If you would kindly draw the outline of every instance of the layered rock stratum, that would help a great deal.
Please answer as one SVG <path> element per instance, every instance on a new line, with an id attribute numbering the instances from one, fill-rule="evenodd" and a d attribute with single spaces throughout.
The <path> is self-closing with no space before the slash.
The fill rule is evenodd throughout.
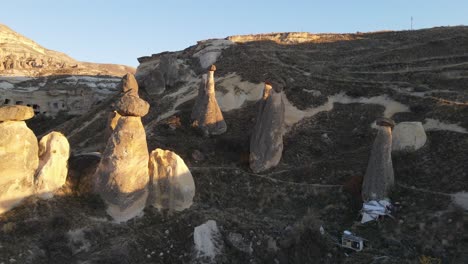
<path id="1" fill-rule="evenodd" d="M 122 65 L 90 63 L 78 61 L 63 53 L 47 49 L 30 39 L 16 32 L 4 25 L 0 24 L 0 105 L 28 105 L 34 108 L 35 113 L 50 116 L 56 116 L 60 111 L 73 115 L 80 115 L 112 94 L 118 91 L 118 84 L 122 76 L 129 72 L 134 74 L 135 68 Z"/>

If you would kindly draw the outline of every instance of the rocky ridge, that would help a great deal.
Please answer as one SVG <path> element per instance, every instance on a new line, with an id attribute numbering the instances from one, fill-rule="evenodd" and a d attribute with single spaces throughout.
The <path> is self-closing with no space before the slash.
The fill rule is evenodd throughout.
<path id="1" fill-rule="evenodd" d="M 128 72 L 135 73 L 135 68 L 122 65 L 90 63 L 77 61 L 63 53 L 47 49 L 0 23 L 0 105 L 27 105 L 33 107 L 36 114 L 55 116 L 60 112 L 72 115 L 81 115 L 91 107 L 99 103 L 110 95 L 118 91 L 117 86 L 122 76 Z"/>

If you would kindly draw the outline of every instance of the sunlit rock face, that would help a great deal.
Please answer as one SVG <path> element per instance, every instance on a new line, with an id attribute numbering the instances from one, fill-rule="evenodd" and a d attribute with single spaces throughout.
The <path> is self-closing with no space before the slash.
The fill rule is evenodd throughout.
<path id="1" fill-rule="evenodd" d="M 67 164 L 70 153 L 70 147 L 67 138 L 62 134 L 58 132 L 51 132 L 42 138 L 39 143 L 39 165 L 35 177 L 35 190 L 38 195 L 43 198 L 49 198 L 53 197 L 54 192 L 64 185 L 67 179 L 68 169 Z"/>
<path id="2" fill-rule="evenodd" d="M 38 166 L 38 144 L 37 139 L 32 130 L 27 127 L 25 121 L 5 121 L 0 123 L 0 210 L 0 214 L 14 207 L 23 199 L 29 196 L 33 193 L 33 180 L 34 174 Z"/>
<path id="3" fill-rule="evenodd" d="M 148 194 L 147 186 L 149 181 L 148 168 L 148 154 L 145 130 L 141 121 L 141 117 L 129 116 L 121 116 L 116 127 L 108 141 L 97 170 L 95 174 L 96 182 L 96 190 L 108 206 L 107 213 L 114 218 L 115 221 L 120 222 L 126 221 L 140 214 L 144 208 Z"/>
<path id="4" fill-rule="evenodd" d="M 32 108 L 26 106 L 16 105 L 14 106 L 6 106 L 0 107 L 0 121 L 22 121 L 27 120 L 33 117 L 34 116 L 34 112 Z"/>
<path id="5" fill-rule="evenodd" d="M 193 125 L 194 127 L 198 127 L 204 135 L 219 135 L 225 133 L 227 129 L 227 126 L 223 116 L 216 99 L 215 92 L 215 88 L 214 73 L 216 68 L 213 64 L 209 70 L 207 79 L 204 90 L 200 88 L 199 93 L 192 111 Z"/>
<path id="6" fill-rule="evenodd" d="M 277 165 L 281 159 L 283 148 L 283 133 L 285 106 L 281 94 L 272 89 L 272 85 L 266 82 L 262 99 L 258 103 L 258 107 L 255 126 L 250 139 L 250 168 L 255 172 L 261 172 L 271 168 Z"/>
<path id="7" fill-rule="evenodd" d="M 148 205 L 151 205 L 159 209 L 166 209 L 180 211 L 189 208 L 192 204 L 195 193 L 195 184 L 191 173 L 182 159 L 175 153 L 171 151 L 159 149 L 157 149 L 151 152 L 149 161 L 150 185 L 150 196 L 148 200 Z"/>
<path id="8" fill-rule="evenodd" d="M 375 200 L 380 200 L 388 197 L 388 193 L 394 184 L 394 176 L 393 165 L 391 156 L 392 148 L 392 129 L 395 123 L 391 120 L 386 118 L 382 118 L 376 121 L 378 132 L 372 148 L 365 176 L 364 177 L 362 188 L 362 197 L 364 201 Z"/>
<path id="9" fill-rule="evenodd" d="M 392 151 L 414 151 L 419 149 L 425 145 L 427 138 L 424 128 L 421 122 L 402 122 L 397 124 L 394 128 L 392 132 Z"/>

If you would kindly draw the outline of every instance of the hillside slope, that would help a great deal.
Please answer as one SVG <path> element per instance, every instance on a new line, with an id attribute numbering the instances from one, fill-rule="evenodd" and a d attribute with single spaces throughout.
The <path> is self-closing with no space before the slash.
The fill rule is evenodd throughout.
<path id="1" fill-rule="evenodd" d="M 444 263 L 464 263 L 468 262 L 466 222 L 468 212 L 452 201 L 455 195 L 468 190 L 468 27 L 444 27 L 412 31 L 399 31 L 347 34 L 280 33 L 232 37 L 202 41 L 182 51 L 157 54 L 141 58 L 136 74 L 141 88 L 140 95 L 151 104 L 150 113 L 143 118 L 150 151 L 158 147 L 173 150 L 181 156 L 190 168 L 197 188 L 194 204 L 190 209 L 170 215 L 148 207 L 143 217 L 122 225 L 115 225 L 106 220 L 102 203 L 97 200 L 65 196 L 49 202 L 32 200 L 0 217 L 0 223 L 6 230 L 0 240 L 4 250 L 0 253 L 1 260 L 13 257 L 24 262 L 77 261 L 139 263 L 200 263 L 193 251 L 193 228 L 211 219 L 218 223 L 223 237 L 222 254 L 215 259 L 215 263 L 417 263 L 427 259 Z M 359 186 L 366 169 L 371 147 L 376 134 L 373 123 L 380 116 L 391 117 L 395 122 L 422 121 L 428 139 L 425 146 L 414 152 L 393 154 L 396 186 L 390 198 L 399 206 L 393 217 L 364 225 L 359 222 L 360 199 Z M 255 103 L 261 96 L 264 80 L 273 78 L 284 83 L 283 97 L 286 107 L 284 147 L 282 160 L 277 167 L 262 174 L 252 173 L 248 167 L 249 139 L 256 112 Z M 211 63 L 216 63 L 216 95 L 228 127 L 226 134 L 215 137 L 203 137 L 190 126 L 190 114 L 202 75 Z M 104 129 L 113 99 L 109 99 L 82 116 L 68 121 L 56 128 L 67 136 L 75 153 L 103 150 L 106 140 Z M 368 240 L 363 252 L 349 252 L 337 246 L 331 238 L 339 238 L 343 230 L 349 230 Z M 84 248 L 74 245 L 78 233 Z M 22 256 L 18 245 L 32 251 Z M 329 235 L 319 234 L 321 225 Z M 233 242 L 231 238 L 240 236 L 242 240 Z M 193 154 L 200 151 L 204 158 Z M 6 242 L 15 239 L 15 245 Z M 29 228 L 30 224 L 42 229 Z"/>
<path id="2" fill-rule="evenodd" d="M 9 105 L 20 104 L 32 106 L 38 116 L 57 116 L 60 112 L 69 115 L 80 115 L 106 98 L 117 91 L 116 87 L 120 81 L 120 78 L 128 72 L 134 73 L 135 69 L 131 67 L 122 65 L 79 62 L 63 53 L 47 49 L 0 23 L 0 105 Z"/>

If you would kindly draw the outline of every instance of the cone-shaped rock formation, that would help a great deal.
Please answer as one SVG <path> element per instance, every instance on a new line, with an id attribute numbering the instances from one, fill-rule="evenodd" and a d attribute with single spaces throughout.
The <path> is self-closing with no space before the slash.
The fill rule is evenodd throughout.
<path id="1" fill-rule="evenodd" d="M 11 209 L 27 197 L 33 193 L 33 184 L 34 174 L 38 166 L 38 144 L 37 139 L 32 130 L 28 128 L 24 121 L 15 121 L 28 119 L 33 116 L 32 108 L 28 109 L 22 106 L 16 106 L 12 107 L 0 107 L 0 115 L 3 115 L 0 124 L 0 214 Z M 13 114 L 3 114 L 5 113 L 15 113 Z M 26 114 L 17 114 L 19 113 L 28 113 Z"/>
<path id="2" fill-rule="evenodd" d="M 388 197 L 388 193 L 393 185 L 394 183 L 394 173 L 391 155 L 392 147 L 392 130 L 394 123 L 391 119 L 381 118 L 376 121 L 378 132 L 372 148 L 371 153 L 362 187 L 362 197 L 364 201 L 375 200 L 380 200 Z"/>
<path id="3" fill-rule="evenodd" d="M 125 95 L 117 104 L 117 110 L 121 115 L 113 132 L 107 143 L 104 153 L 95 174 L 96 182 L 96 190 L 107 204 L 107 211 L 109 215 L 113 217 L 115 221 L 120 222 L 126 221 L 136 216 L 141 213 L 145 206 L 148 194 L 147 186 L 149 181 L 148 168 L 148 162 L 149 156 L 147 148 L 146 136 L 144 128 L 141 121 L 141 116 L 148 112 L 148 104 L 143 100 L 131 95 Z M 129 99 L 125 97 L 133 97 Z"/>
<path id="4" fill-rule="evenodd" d="M 56 190 L 63 186 L 66 182 L 68 171 L 67 164 L 70 153 L 70 147 L 67 138 L 62 134 L 58 132 L 51 132 L 42 138 L 39 143 L 39 165 L 35 177 L 35 181 L 36 193 L 43 198 L 51 198 Z"/>
<path id="5" fill-rule="evenodd" d="M 277 165 L 281 159 L 283 147 L 283 145 L 284 104 L 281 94 L 272 89 L 272 83 L 266 82 L 262 99 L 258 103 L 258 107 L 255 126 L 250 139 L 250 167 L 255 173 L 264 171 Z"/>
<path id="6" fill-rule="evenodd" d="M 223 116 L 216 99 L 215 94 L 215 88 L 214 73 L 217 68 L 213 65 L 209 68 L 207 80 L 203 76 L 202 82 L 202 86 L 204 82 L 204 89 L 199 88 L 199 93 L 192 111 L 193 126 L 198 128 L 202 131 L 204 135 L 218 135 L 226 132 L 227 126 L 224 120 Z"/>
<path id="7" fill-rule="evenodd" d="M 180 211 L 189 208 L 192 204 L 195 193 L 195 186 L 193 178 L 188 168 L 182 159 L 175 153 L 171 151 L 159 149 L 157 149 L 151 152 L 149 161 L 150 185 L 150 196 L 148 200 L 148 205 L 152 205 L 159 209 L 166 209 Z"/>

